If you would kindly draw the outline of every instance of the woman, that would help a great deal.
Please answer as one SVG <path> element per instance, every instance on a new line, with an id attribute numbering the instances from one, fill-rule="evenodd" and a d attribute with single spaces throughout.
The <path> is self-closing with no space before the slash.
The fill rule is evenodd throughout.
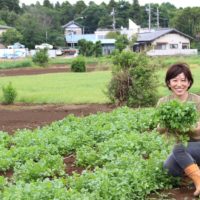
<path id="1" fill-rule="evenodd" d="M 198 164 L 200 167 L 200 122 L 198 122 L 196 128 L 190 131 L 190 140 L 187 147 L 180 143 L 176 144 L 171 154 L 167 159 L 164 164 L 164 166 L 172 176 L 177 176 L 181 177 L 187 175 L 194 182 L 196 189 L 194 196 L 200 196 L 200 170 Z M 175 64 L 171 66 L 168 70 L 166 74 L 165 82 L 167 86 L 171 92 L 171 95 L 161 98 L 158 102 L 158 106 L 163 103 L 176 99 L 182 101 L 180 102 L 190 101 L 194 102 L 196 106 L 198 111 L 200 112 L 200 96 L 193 94 L 187 91 L 191 88 L 193 82 L 193 78 L 191 72 L 187 64 L 178 63 L 180 64 Z M 161 132 L 164 130 L 159 127 L 159 131 Z"/>

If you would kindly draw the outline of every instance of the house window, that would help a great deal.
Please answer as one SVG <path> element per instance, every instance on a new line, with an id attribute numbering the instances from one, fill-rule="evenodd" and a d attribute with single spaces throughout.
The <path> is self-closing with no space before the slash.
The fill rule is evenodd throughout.
<path id="1" fill-rule="evenodd" d="M 170 49 L 178 49 L 178 44 L 170 44 Z"/>
<path id="2" fill-rule="evenodd" d="M 155 47 L 155 49 L 160 50 L 166 50 L 166 43 L 157 43 Z"/>
<path id="3" fill-rule="evenodd" d="M 182 49 L 189 49 L 189 43 L 182 43 Z"/>

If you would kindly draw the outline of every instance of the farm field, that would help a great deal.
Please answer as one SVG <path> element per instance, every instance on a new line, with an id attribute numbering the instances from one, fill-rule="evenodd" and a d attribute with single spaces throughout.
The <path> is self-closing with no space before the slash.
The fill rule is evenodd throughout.
<path id="1" fill-rule="evenodd" d="M 10 118 L 14 117 L 13 122 L 16 126 L 8 130 L 10 133 L 16 131 L 13 136 L 8 135 L 4 133 L 1 134 L 2 139 L 0 145 L 2 149 L 0 157 L 2 158 L 0 182 L 0 186 L 1 190 L 0 199 L 51 199 L 55 198 L 62 199 L 110 199 L 111 196 L 114 199 L 192 199 L 192 194 L 194 188 L 176 187 L 171 189 L 176 181 L 169 179 L 162 170 L 162 162 L 168 154 L 172 145 L 172 141 L 167 142 L 166 139 L 159 135 L 153 130 L 156 125 L 152 119 L 153 109 L 132 110 L 125 107 L 116 109 L 113 105 L 104 104 L 109 101 L 102 101 L 101 104 L 70 105 L 62 104 L 51 104 L 45 108 L 45 105 L 22 104 L 18 103 L 12 106 L 2 106 L 0 110 L 0 118 L 5 116 L 2 111 L 6 113 L 10 113 Z M 30 77 L 36 82 L 37 78 L 53 80 L 54 74 L 47 74 L 35 76 L 1 77 L 1 83 L 11 80 L 14 86 L 18 84 L 19 77 L 26 81 L 25 87 Z M 87 73 L 94 76 L 93 80 L 98 80 L 98 75 L 106 83 L 111 75 L 109 71 Z M 199 69 L 197 65 L 192 65 L 192 69 L 194 76 L 198 77 Z M 25 152 L 31 152 L 27 156 L 29 160 L 19 160 L 26 155 L 21 156 L 21 148 Z M 22 117 L 19 118 L 20 113 L 24 116 L 24 123 L 28 126 L 20 126 L 18 123 Z M 199 92 L 198 82 L 198 78 L 195 78 L 194 92 Z M 43 110 L 47 118 L 41 122 L 39 115 Z M 15 130 L 18 128 L 35 128 L 38 126 L 44 127 L 33 130 Z M 161 95 L 167 92 L 161 83 L 159 90 Z M 30 121 L 35 122 L 27 125 L 27 121 L 28 117 L 22 113 L 29 112 Z M 159 72 L 159 79 L 163 81 L 164 69 Z M 60 78 L 65 77 L 67 73 L 55 74 Z M 108 113 L 100 113 L 96 115 L 83 116 L 93 113 L 93 115 L 99 111 Z M 71 113 L 82 118 L 70 116 L 62 119 Z M 60 120 L 48 126 L 43 126 L 56 120 Z M 101 84 L 99 80 L 97 86 Z M 51 116 L 56 116 L 48 120 Z M 41 171 L 43 167 L 46 171 Z M 98 91 L 103 94 L 102 90 Z M 45 158 L 44 151 L 47 155 Z M 73 170 L 76 174 L 72 174 Z M 8 176 L 8 180 L 4 178 Z M 86 88 L 89 87 L 86 83 Z"/>
<path id="2" fill-rule="evenodd" d="M 0 153 L 1 160 L 0 167 L 1 174 L 0 179 L 0 195 L 1 199 L 31 199 L 35 200 L 40 199 L 110 199 L 160 199 L 164 196 L 174 197 L 175 193 L 179 198 L 183 189 L 169 189 L 178 184 L 178 180 L 171 179 L 162 168 L 162 162 L 167 156 L 171 150 L 173 144 L 173 140 L 168 140 L 163 136 L 157 133 L 154 129 L 157 125 L 154 119 L 154 109 L 141 109 L 135 110 L 125 107 L 114 109 L 111 113 L 100 113 L 81 118 L 71 115 L 48 126 L 31 131 L 27 129 L 23 130 L 18 130 L 12 137 L 6 133 L 1 132 Z M 194 189 L 184 188 L 184 197 L 190 198 Z"/>

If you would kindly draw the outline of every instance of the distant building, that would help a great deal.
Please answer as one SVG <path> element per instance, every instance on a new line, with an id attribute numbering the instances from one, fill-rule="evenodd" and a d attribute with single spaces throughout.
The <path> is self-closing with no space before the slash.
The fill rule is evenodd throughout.
<path id="1" fill-rule="evenodd" d="M 76 47 L 79 40 L 84 39 L 88 41 L 90 41 L 94 43 L 98 41 L 100 41 L 102 45 L 102 54 L 105 55 L 110 54 L 115 48 L 115 39 L 107 39 L 106 36 L 107 33 L 111 31 L 109 30 L 103 32 L 103 33 L 98 30 L 93 34 L 84 34 L 84 27 L 73 21 L 70 21 L 70 22 L 62 26 L 63 27 L 65 31 L 64 31 L 66 42 L 67 43 L 69 47 L 74 48 Z"/>
<path id="2" fill-rule="evenodd" d="M 175 29 L 171 29 L 169 28 L 165 29 L 151 30 L 147 29 L 143 29 L 139 26 L 129 19 L 129 27 L 125 28 L 121 27 L 122 29 L 114 30 L 126 35 L 129 40 L 134 36 L 137 38 L 136 42 L 133 47 L 133 51 L 139 52 L 144 50 L 148 52 L 146 53 L 151 56 L 162 55 L 174 55 L 181 54 L 186 55 L 197 54 L 197 49 L 190 49 L 190 42 L 193 38 Z M 108 33 L 114 31 L 109 29 L 97 29 L 94 34 L 84 34 L 84 28 L 76 22 L 72 21 L 62 26 L 65 30 L 65 36 L 66 42 L 70 48 L 75 48 L 79 40 L 84 39 L 88 41 L 92 41 L 94 44 L 97 40 L 101 42 L 103 50 L 103 55 L 110 54 L 115 48 L 115 39 L 107 39 L 106 36 Z"/>
<path id="3" fill-rule="evenodd" d="M 0 37 L 4 31 L 5 32 L 9 29 L 14 28 L 9 26 L 4 25 L 0 25 Z"/>
<path id="4" fill-rule="evenodd" d="M 155 30 L 148 32 L 142 32 L 138 33 L 137 41 L 133 47 L 133 50 L 138 52 L 141 51 L 149 49 L 147 48 L 151 48 L 152 49 L 147 52 L 147 54 L 152 56 L 157 55 L 171 55 L 184 54 L 186 55 L 197 54 L 197 49 L 190 49 L 190 42 L 193 38 L 192 37 L 181 32 L 175 29 L 171 29 L 170 28 L 166 29 L 161 29 Z"/>
<path id="5" fill-rule="evenodd" d="M 73 35 L 71 34 L 76 35 L 80 35 L 84 34 L 84 28 L 79 24 L 73 21 L 70 21 L 70 22 L 62 26 L 63 29 L 64 27 L 64 34 L 67 35 Z"/>

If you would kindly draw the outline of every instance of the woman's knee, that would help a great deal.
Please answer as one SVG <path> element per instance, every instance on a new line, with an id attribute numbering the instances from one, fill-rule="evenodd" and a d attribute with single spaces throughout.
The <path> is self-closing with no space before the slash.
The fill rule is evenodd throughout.
<path id="1" fill-rule="evenodd" d="M 183 174 L 183 170 L 179 167 L 174 159 L 171 158 L 169 159 L 164 162 L 163 167 L 167 172 L 169 175 L 176 177 L 181 177 Z"/>
<path id="2" fill-rule="evenodd" d="M 176 144 L 174 147 L 172 152 L 175 157 L 178 155 L 183 154 L 181 153 L 185 153 L 185 148 L 183 144 Z"/>

